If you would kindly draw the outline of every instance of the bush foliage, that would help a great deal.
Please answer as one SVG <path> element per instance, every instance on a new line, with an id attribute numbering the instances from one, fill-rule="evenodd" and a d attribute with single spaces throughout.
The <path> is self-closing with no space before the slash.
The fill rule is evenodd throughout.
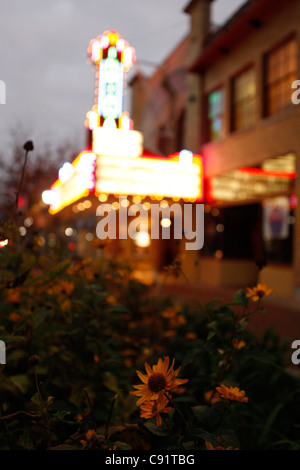
<path id="1" fill-rule="evenodd" d="M 147 449 L 204 449 L 217 447 L 239 449 L 300 449 L 299 426 L 295 417 L 300 415 L 299 377 L 289 371 L 290 355 L 286 345 L 280 342 L 275 333 L 268 329 L 262 339 L 256 337 L 247 330 L 248 315 L 263 315 L 260 304 L 249 299 L 243 290 L 238 291 L 230 304 L 216 298 L 205 304 L 196 298 L 193 302 L 180 304 L 172 297 L 154 295 L 153 288 L 135 281 L 127 267 L 114 265 L 105 255 L 105 245 L 95 246 L 95 257 L 80 260 L 63 246 L 44 249 L 34 235 L 22 238 L 14 228 L 8 226 L 3 228 L 10 243 L 0 250 L 1 269 L 0 300 L 0 339 L 6 342 L 6 365 L 0 365 L 0 449 Z M 175 367 L 182 367 L 178 376 L 189 380 L 172 399 L 170 412 L 162 414 L 162 425 L 158 426 L 155 418 L 146 419 L 141 417 L 136 397 L 130 393 L 139 381 L 136 371 L 144 373 L 146 361 L 151 366 L 163 357 L 175 358 Z M 215 389 L 222 384 L 242 389 L 248 398 L 247 403 L 220 398 Z M 180 262 L 167 267 L 168 275 L 181 274 Z"/>

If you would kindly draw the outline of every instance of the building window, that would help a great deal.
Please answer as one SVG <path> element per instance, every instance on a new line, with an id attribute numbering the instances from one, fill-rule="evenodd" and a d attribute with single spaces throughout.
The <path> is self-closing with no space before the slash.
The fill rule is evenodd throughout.
<path id="1" fill-rule="evenodd" d="M 215 141 L 219 140 L 224 137 L 224 89 L 219 89 L 210 93 L 208 97 L 208 137 L 209 141 Z"/>
<path id="2" fill-rule="evenodd" d="M 232 127 L 232 131 L 244 130 L 253 126 L 255 122 L 255 105 L 256 91 L 255 72 L 253 68 L 251 68 L 233 78 L 233 104 Z"/>
<path id="3" fill-rule="evenodd" d="M 272 115 L 291 102 L 291 85 L 293 81 L 297 79 L 297 46 L 295 38 L 294 38 L 287 41 L 268 54 L 265 58 L 265 115 Z"/>

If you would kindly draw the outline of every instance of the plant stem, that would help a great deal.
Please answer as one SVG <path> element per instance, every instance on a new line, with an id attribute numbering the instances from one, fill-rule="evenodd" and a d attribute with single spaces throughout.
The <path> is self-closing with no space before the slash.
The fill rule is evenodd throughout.
<path id="1" fill-rule="evenodd" d="M 22 171 L 21 177 L 18 190 L 16 194 L 15 211 L 15 212 L 17 211 L 19 198 L 21 191 L 24 178 L 26 166 L 27 164 L 28 150 L 26 150 L 25 153 L 25 157 L 23 166 Z"/>
<path id="2" fill-rule="evenodd" d="M 186 420 L 184 416 L 180 410 L 176 405 L 169 394 L 165 390 L 164 394 L 174 408 L 178 413 L 182 419 L 187 428 L 187 429 L 192 436 L 193 434 L 190 427 L 188 422 Z"/>
<path id="3" fill-rule="evenodd" d="M 96 428 L 96 421 L 95 419 L 93 407 L 87 390 L 85 387 L 84 391 L 89 405 L 89 409 L 93 419 L 94 423 L 94 428 Z"/>
<path id="4" fill-rule="evenodd" d="M 105 429 L 105 441 L 107 440 L 109 428 L 110 423 L 113 410 L 114 405 L 116 400 L 118 396 L 118 394 L 115 394 L 114 396 L 110 407 L 109 414 Z"/>

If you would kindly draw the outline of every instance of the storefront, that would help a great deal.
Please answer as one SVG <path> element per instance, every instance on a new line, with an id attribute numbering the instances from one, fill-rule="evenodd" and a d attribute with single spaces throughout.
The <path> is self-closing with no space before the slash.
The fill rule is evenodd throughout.
<path id="1" fill-rule="evenodd" d="M 268 159 L 258 168 L 244 167 L 212 178 L 207 185 L 208 191 L 207 196 L 208 202 L 205 206 L 205 243 L 200 257 L 204 265 L 211 264 L 215 258 L 215 264 L 220 266 L 223 285 L 234 285 L 239 277 L 241 282 L 244 273 L 244 281 L 250 284 L 257 279 L 259 267 L 265 267 L 260 276 L 260 280 L 276 284 L 278 291 L 285 295 L 289 295 L 292 290 L 294 230 L 296 218 L 295 211 L 297 204 L 297 198 L 295 194 L 296 162 L 296 154 L 291 153 Z M 222 268 L 218 261 L 222 259 Z M 238 269 L 239 275 L 233 274 Z"/>

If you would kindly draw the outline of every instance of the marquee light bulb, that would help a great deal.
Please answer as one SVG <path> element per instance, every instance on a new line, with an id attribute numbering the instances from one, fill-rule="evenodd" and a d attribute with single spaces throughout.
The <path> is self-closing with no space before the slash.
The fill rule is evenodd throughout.
<path id="1" fill-rule="evenodd" d="M 71 163 L 67 162 L 60 168 L 59 173 L 59 179 L 61 182 L 65 182 L 69 180 L 73 174 L 74 170 L 74 169 Z"/>

